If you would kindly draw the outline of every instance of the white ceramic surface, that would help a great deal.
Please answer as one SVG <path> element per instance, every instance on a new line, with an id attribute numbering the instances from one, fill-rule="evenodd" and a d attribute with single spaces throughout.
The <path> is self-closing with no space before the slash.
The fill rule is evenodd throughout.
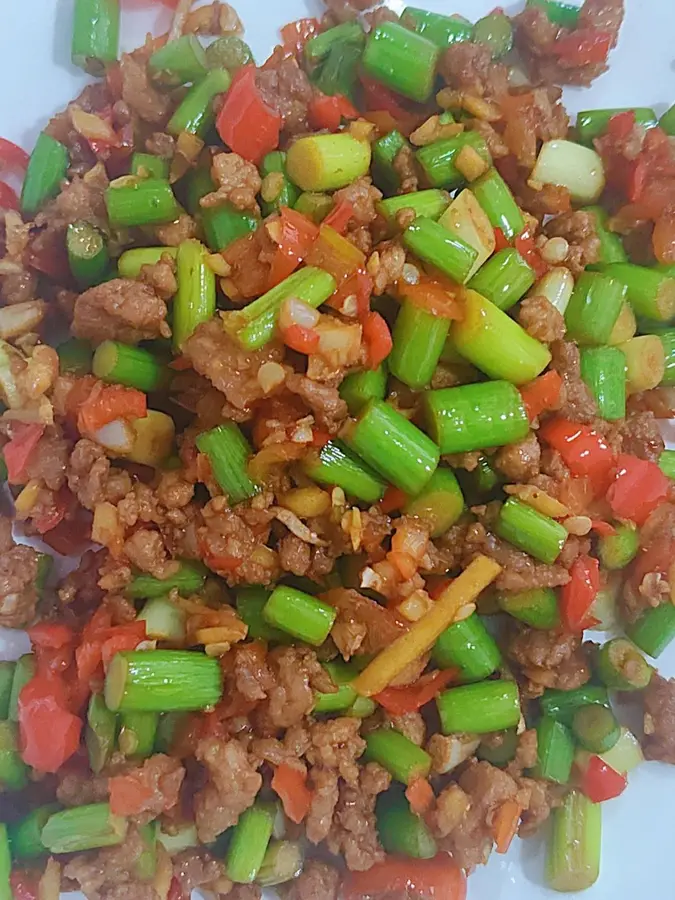
<path id="1" fill-rule="evenodd" d="M 77 94 L 87 78 L 70 64 L 69 47 L 72 0 L 0 0 L 0 135 L 29 147 L 50 116 Z M 675 900 L 673 833 L 675 824 L 675 768 L 650 762 L 634 773 L 625 796 L 604 806 L 603 864 L 600 881 L 582 896 L 588 900 L 642 898 L 646 900 Z M 586 108 L 639 105 L 652 106 L 660 113 L 675 100 L 675 0 L 626 0 L 627 14 L 618 49 L 612 55 L 611 70 L 590 89 L 566 91 L 566 102 L 572 111 Z M 543 887 L 543 859 L 541 842 L 537 839 L 527 842 L 517 841 L 507 857 L 492 856 L 489 865 L 469 878 L 469 900 L 547 900 L 559 896 Z M 247 37 L 259 63 L 274 46 L 278 28 L 288 21 L 320 12 L 320 0 L 240 0 L 235 4 L 247 28 Z M 126 50 L 141 43 L 145 32 L 166 24 L 169 14 L 162 8 L 139 8 L 140 0 L 128 0 L 124 16 L 123 43 Z M 497 0 L 416 0 L 416 5 L 448 14 L 458 12 L 474 20 L 493 8 Z M 24 651 L 21 634 L 0 631 L 0 658 L 12 658 Z M 675 675 L 675 651 L 672 647 L 660 662 L 666 675 Z M 390 0 L 389 5 L 399 12 L 406 5 L 402 0 Z M 508 12 L 515 12 L 522 4 L 507 4 Z"/>

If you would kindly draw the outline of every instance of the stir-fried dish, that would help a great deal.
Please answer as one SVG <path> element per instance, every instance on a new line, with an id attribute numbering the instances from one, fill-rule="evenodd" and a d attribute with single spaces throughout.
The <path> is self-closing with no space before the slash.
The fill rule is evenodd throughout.
<path id="1" fill-rule="evenodd" d="M 675 415 L 675 111 L 591 109 L 569 123 L 559 84 L 588 85 L 605 70 L 623 18 L 623 0 L 532 0 L 512 20 L 499 8 L 477 22 L 409 7 L 399 16 L 366 0 L 328 0 L 325 17 L 289 23 L 270 59 L 257 67 L 232 7 L 178 0 L 169 33 L 150 37 L 134 53 L 118 53 L 118 0 L 75 0 L 72 57 L 95 80 L 42 130 L 31 156 L 9 141 L 0 141 L 0 385 L 5 517 L 0 518 L 0 626 L 28 630 L 32 653 L 0 664 L 0 900 L 56 900 L 61 890 L 81 889 L 89 900 L 187 900 L 193 887 L 233 900 L 257 900 L 270 885 L 286 900 L 464 900 L 467 874 L 552 818 L 545 879 L 557 892 L 585 889 L 599 876 L 602 804 L 620 795 L 643 758 L 675 762 L 675 682 L 660 677 L 654 663 L 675 635 L 675 451 L 665 450 L 658 421 Z M 631 732 L 611 705 L 617 694 L 641 710 L 643 727 Z"/>

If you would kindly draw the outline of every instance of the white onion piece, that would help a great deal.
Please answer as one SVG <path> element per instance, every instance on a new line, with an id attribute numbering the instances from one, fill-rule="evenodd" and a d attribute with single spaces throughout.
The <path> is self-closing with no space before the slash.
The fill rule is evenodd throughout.
<path id="1" fill-rule="evenodd" d="M 134 442 L 134 434 L 133 430 L 126 421 L 117 419 L 101 428 L 94 434 L 94 440 L 106 450 L 112 453 L 121 454 L 125 454 L 130 453 L 133 448 Z"/>
<path id="2" fill-rule="evenodd" d="M 455 198 L 439 220 L 439 224 L 454 235 L 467 243 L 477 251 L 477 256 L 466 279 L 468 281 L 494 252 L 496 244 L 494 230 L 486 214 L 470 190 L 466 188 Z"/>
<path id="3" fill-rule="evenodd" d="M 537 296 L 545 297 L 563 316 L 566 310 L 574 289 L 574 279 L 569 269 L 560 266 L 552 269 L 532 287 L 528 294 L 529 297 Z"/>
<path id="4" fill-rule="evenodd" d="M 316 326 L 320 318 L 319 312 L 305 302 L 294 297 L 289 297 L 282 304 L 279 317 L 279 327 L 283 332 L 295 324 L 305 328 L 312 328 Z"/>
<path id="5" fill-rule="evenodd" d="M 595 202 L 603 191 L 605 184 L 605 175 L 602 159 L 595 150 L 569 141 L 561 140 L 555 140 L 544 143 L 528 183 L 536 190 L 547 183 L 568 188 L 573 201 L 582 204 Z"/>

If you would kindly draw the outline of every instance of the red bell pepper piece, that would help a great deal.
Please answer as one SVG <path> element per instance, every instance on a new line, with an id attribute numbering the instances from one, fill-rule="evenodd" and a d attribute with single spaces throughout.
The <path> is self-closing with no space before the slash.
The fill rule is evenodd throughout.
<path id="1" fill-rule="evenodd" d="M 530 235 L 528 231 L 524 231 L 514 239 L 514 247 L 519 253 L 524 260 L 534 270 L 537 280 L 541 278 L 548 272 L 549 267 L 542 257 L 534 241 L 534 237 Z"/>
<path id="2" fill-rule="evenodd" d="M 44 512 L 32 518 L 33 524 L 39 533 L 43 535 L 51 531 L 59 525 L 65 517 L 74 500 L 73 496 L 67 488 L 63 487 L 57 493 L 53 495 L 53 502 L 51 507 Z"/>
<path id="3" fill-rule="evenodd" d="M 593 803 L 600 803 L 615 798 L 621 795 L 627 786 L 628 781 L 626 775 L 619 773 L 602 760 L 600 756 L 592 755 L 581 778 L 581 790 Z"/>
<path id="4" fill-rule="evenodd" d="M 620 454 L 617 459 L 617 469 L 615 478 L 607 493 L 607 499 L 615 516 L 620 519 L 629 519 L 641 526 L 648 517 L 667 497 L 670 489 L 670 481 L 656 463 L 625 454 Z"/>
<path id="5" fill-rule="evenodd" d="M 68 701 L 65 688 L 60 679 L 53 678 L 38 674 L 27 683 L 20 693 L 18 702 L 20 735 L 23 761 L 40 772 L 55 773 L 78 749 L 82 725 L 82 721 L 68 710 Z"/>
<path id="6" fill-rule="evenodd" d="M 405 791 L 405 795 L 410 805 L 411 811 L 417 815 L 425 815 L 432 807 L 435 801 L 435 795 L 432 787 L 428 781 L 424 778 L 419 777 L 412 780 Z"/>
<path id="7" fill-rule="evenodd" d="M 572 633 L 580 632 L 590 626 L 589 613 L 600 587 L 599 564 L 598 559 L 583 555 L 575 560 L 570 569 L 570 581 L 561 588 L 560 608 L 562 621 L 566 630 Z"/>
<path id="8" fill-rule="evenodd" d="M 388 857 L 365 872 L 349 872 L 343 882 L 342 891 L 343 900 L 361 900 L 365 897 L 375 897 L 385 894 L 407 894 L 416 895 L 425 900 L 466 900 L 466 878 L 461 868 L 447 854 L 439 854 L 432 859 L 422 860 L 409 859 L 401 857 Z"/>
<path id="9" fill-rule="evenodd" d="M 275 769 L 271 784 L 272 788 L 281 799 L 284 811 L 290 820 L 296 824 L 300 824 L 309 812 L 312 800 L 312 793 L 307 786 L 307 773 L 285 763 L 281 763 Z"/>
<path id="10" fill-rule="evenodd" d="M 605 63 L 613 42 L 613 36 L 608 32 L 592 28 L 582 28 L 560 36 L 552 43 L 552 51 L 562 64 L 569 67 L 574 67 Z"/>
<path id="11" fill-rule="evenodd" d="M 320 337 L 318 333 L 315 329 L 302 326 L 298 324 L 292 324 L 288 328 L 281 331 L 283 342 L 291 349 L 302 354 L 309 355 L 317 352 L 319 347 Z"/>
<path id="12" fill-rule="evenodd" d="M 0 138 L 0 171 L 5 171 L 10 170 L 14 172 L 25 172 L 30 158 L 29 154 L 16 144 L 4 138 Z"/>
<path id="13" fill-rule="evenodd" d="M 315 18 L 304 18 L 286 24 L 280 31 L 283 43 L 283 49 L 297 57 L 303 52 L 305 44 L 320 30 L 320 22 Z"/>
<path id="14" fill-rule="evenodd" d="M 347 98 L 340 94 L 329 96 L 317 91 L 308 105 L 309 122 L 316 130 L 325 129 L 333 132 L 339 129 L 342 119 L 354 119 L 359 117 L 359 113 Z"/>
<path id="15" fill-rule="evenodd" d="M 554 409 L 558 402 L 562 385 L 562 377 L 554 370 L 550 370 L 522 387 L 520 391 L 530 422 L 547 410 Z"/>
<path id="16" fill-rule="evenodd" d="M 611 117 L 607 125 L 606 134 L 615 140 L 627 139 L 636 123 L 635 113 L 633 110 L 626 110 Z"/>
<path id="17" fill-rule="evenodd" d="M 254 65 L 248 65 L 241 68 L 236 74 L 216 122 L 216 127 L 223 142 L 233 151 L 249 161 L 258 164 L 266 154 L 276 149 L 278 145 L 282 121 L 280 115 L 268 107 L 264 101 L 256 85 L 256 69 Z"/>
<path id="18" fill-rule="evenodd" d="M 39 892 L 39 874 L 31 871 L 19 870 L 14 869 L 10 875 L 10 884 L 13 900 L 38 900 Z"/>
<path id="19" fill-rule="evenodd" d="M 494 230 L 495 242 L 495 252 L 505 249 L 510 248 L 510 244 L 503 232 L 501 228 L 495 226 Z"/>
<path id="20" fill-rule="evenodd" d="M 75 638 L 73 630 L 66 624 L 42 622 L 35 625 L 28 629 L 27 632 L 32 644 L 36 647 L 47 649 L 60 649 L 68 644 L 73 643 Z"/>
<path id="21" fill-rule="evenodd" d="M 319 227 L 306 216 L 288 207 L 282 207 L 280 211 L 280 239 L 276 251 L 272 260 L 269 281 L 269 288 L 274 287 L 290 275 L 310 252 L 319 234 Z"/>
<path id="22" fill-rule="evenodd" d="M 8 480 L 10 484 L 24 484 L 26 480 L 25 469 L 45 430 L 45 426 L 37 423 L 17 423 L 13 428 L 13 435 L 11 439 L 3 448 L 3 455 L 8 473 Z"/>
<path id="23" fill-rule="evenodd" d="M 390 354 L 393 344 L 391 333 L 385 320 L 379 313 L 371 311 L 363 322 L 363 337 L 368 349 L 369 367 L 374 370 Z"/>
<path id="24" fill-rule="evenodd" d="M 359 269 L 347 278 L 337 289 L 327 302 L 330 306 L 339 311 L 343 311 L 345 301 L 350 297 L 354 297 L 356 301 L 356 315 L 359 320 L 363 320 L 370 312 L 370 300 L 374 286 L 372 278 L 363 270 Z"/>
<path id="25" fill-rule="evenodd" d="M 559 418 L 545 423 L 539 430 L 539 435 L 560 454 L 565 464 L 574 476 L 589 476 L 597 493 L 605 493 L 610 471 L 614 463 L 614 457 L 611 449 L 603 437 L 591 428 L 568 420 Z"/>
<path id="26" fill-rule="evenodd" d="M 404 119 L 409 117 L 409 113 L 400 103 L 401 98 L 382 84 L 360 72 L 359 78 L 362 83 L 366 108 L 370 111 L 385 111 L 389 113 L 396 119 Z"/>
<path id="27" fill-rule="evenodd" d="M 348 225 L 354 215 L 354 209 L 351 203 L 346 200 L 342 200 L 333 207 L 323 221 L 323 224 L 330 226 L 341 235 L 345 234 Z"/>
<path id="28" fill-rule="evenodd" d="M 407 503 L 409 499 L 408 495 L 400 489 L 393 486 L 389 486 L 386 491 L 379 505 L 383 513 L 388 514 L 392 512 L 402 510 Z"/>
<path id="29" fill-rule="evenodd" d="M 413 684 L 402 687 L 387 687 L 373 698 L 392 715 L 399 716 L 416 711 L 431 701 L 456 677 L 457 673 L 456 669 L 447 669 L 422 676 L 418 681 Z"/>
<path id="30" fill-rule="evenodd" d="M 602 520 L 594 519 L 591 522 L 591 527 L 598 535 L 607 537 L 615 535 L 617 532 L 615 528 L 609 523 Z"/>
<path id="31" fill-rule="evenodd" d="M 170 888 L 168 893 L 167 900 L 185 900 L 185 895 L 181 886 L 179 879 L 174 876 L 171 882 Z"/>
<path id="32" fill-rule="evenodd" d="M 4 181 L 0 181 L 0 209 L 18 211 L 19 209 L 19 201 L 17 193 Z"/>
<path id="33" fill-rule="evenodd" d="M 147 398 L 144 393 L 134 388 L 130 388 L 115 384 L 109 385 L 97 382 L 85 400 L 79 407 L 77 419 L 78 428 L 81 433 L 93 434 L 104 426 L 118 419 L 130 420 L 136 418 L 144 418 L 147 414 Z"/>

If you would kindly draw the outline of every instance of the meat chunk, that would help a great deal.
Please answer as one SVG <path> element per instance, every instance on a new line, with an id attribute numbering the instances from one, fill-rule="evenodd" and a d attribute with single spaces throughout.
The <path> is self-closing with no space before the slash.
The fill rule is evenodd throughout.
<path id="1" fill-rule="evenodd" d="M 56 794 L 58 801 L 64 806 L 73 807 L 108 801 L 109 792 L 107 776 L 94 776 L 88 773 L 84 774 L 79 772 L 69 772 L 59 773 Z"/>
<path id="2" fill-rule="evenodd" d="M 566 329 L 563 316 L 550 302 L 546 297 L 540 296 L 527 297 L 521 302 L 518 313 L 518 320 L 521 326 L 534 338 L 546 344 L 556 341 L 560 341 L 564 338 Z"/>
<path id="3" fill-rule="evenodd" d="M 646 460 L 657 462 L 665 446 L 658 422 L 651 411 L 630 413 L 625 420 L 616 423 L 607 436 L 616 452 L 621 452 L 633 455 Z"/>
<path id="4" fill-rule="evenodd" d="M 397 192 L 399 194 L 415 193 L 418 189 L 419 178 L 415 166 L 415 156 L 411 147 L 406 145 L 397 153 L 392 165 L 394 171 L 398 176 L 400 180 L 400 186 Z"/>
<path id="5" fill-rule="evenodd" d="M 514 633 L 508 642 L 506 650 L 508 657 L 519 666 L 527 681 L 525 689 L 529 696 L 540 696 L 546 688 L 569 690 L 579 687 L 587 682 L 591 676 L 590 666 L 579 635 L 566 634 L 555 630 L 542 630 L 526 627 L 522 627 Z"/>
<path id="6" fill-rule="evenodd" d="M 133 566 L 162 580 L 169 577 L 179 570 L 179 563 L 168 559 L 168 554 L 160 533 L 143 527 L 134 532 L 124 543 L 124 553 Z"/>
<path id="7" fill-rule="evenodd" d="M 307 647 L 277 647 L 268 656 L 268 663 L 274 675 L 274 686 L 269 690 L 268 716 L 276 728 L 288 728 L 302 720 L 314 707 L 314 690 L 325 692 L 335 692 L 335 686 L 330 677 L 320 664 L 314 652 Z"/>
<path id="8" fill-rule="evenodd" d="M 194 889 L 214 887 L 218 882 L 218 887 L 224 887 L 227 881 L 224 864 L 220 862 L 204 847 L 186 849 L 172 858 L 174 875 L 178 880 L 185 895 L 189 897 Z"/>
<path id="9" fill-rule="evenodd" d="M 498 96 L 507 92 L 508 77 L 506 67 L 498 63 L 493 63 L 491 53 L 487 45 L 466 41 L 451 45 L 441 57 L 439 69 L 441 75 L 449 86 L 476 96 Z"/>
<path id="10" fill-rule="evenodd" d="M 295 535 L 290 534 L 283 537 L 278 544 L 279 561 L 282 569 L 298 576 L 305 576 L 309 570 L 311 563 L 311 547 Z"/>
<path id="11" fill-rule="evenodd" d="M 246 351 L 225 332 L 220 321 L 214 319 L 200 325 L 184 343 L 182 350 L 196 371 L 205 377 L 222 393 L 230 404 L 240 410 L 247 409 L 265 395 L 257 378 L 258 372 L 263 364 L 272 361 L 280 362 L 282 355 L 282 349 L 274 343 L 256 351 Z"/>
<path id="12" fill-rule="evenodd" d="M 163 124 L 170 112 L 171 102 L 168 96 L 159 92 L 151 83 L 145 62 L 140 60 L 134 54 L 123 54 L 119 64 L 122 81 L 122 98 L 131 110 L 137 114 L 143 120 L 154 125 Z"/>
<path id="13" fill-rule="evenodd" d="M 494 457 L 495 466 L 510 480 L 516 483 L 523 483 L 539 474 L 539 466 L 541 455 L 541 449 L 535 433 L 531 431 L 526 438 L 514 444 L 503 446 Z"/>
<path id="14" fill-rule="evenodd" d="M 18 545 L 0 555 L 0 626 L 8 628 L 21 628 L 31 623 L 35 615 L 38 595 L 35 585 L 37 576 L 39 555 L 32 547 Z"/>
<path id="15" fill-rule="evenodd" d="M 581 372 L 580 353 L 577 345 L 571 342 L 557 341 L 551 344 L 552 360 L 552 366 L 561 376 L 563 380 L 563 388 L 561 395 L 560 415 L 564 417 L 582 424 L 590 424 L 597 415 L 597 406 L 591 392 L 581 378 Z"/>
<path id="16" fill-rule="evenodd" d="M 436 836 L 442 838 L 447 838 L 463 821 L 470 807 L 470 801 L 468 796 L 458 784 L 453 783 L 440 792 L 437 798 L 435 807 L 429 814 L 429 824 Z"/>
<path id="17" fill-rule="evenodd" d="M 286 378 L 286 385 L 291 392 L 300 396 L 315 416 L 319 426 L 326 430 L 331 434 L 335 434 L 348 414 L 347 404 L 340 396 L 336 388 L 317 383 L 303 375 L 293 374 Z"/>
<path id="18" fill-rule="evenodd" d="M 236 209 L 258 211 L 258 206 L 256 197 L 263 185 L 257 167 L 235 153 L 217 153 L 212 160 L 212 175 L 218 187 L 216 191 L 205 196 L 200 202 L 201 206 L 207 208 L 216 207 L 226 203 L 232 204 Z"/>
<path id="19" fill-rule="evenodd" d="M 115 811 L 117 798 L 121 797 L 125 800 L 130 788 L 130 781 L 133 781 L 138 796 L 142 798 L 142 804 L 134 817 L 138 824 L 145 824 L 158 816 L 175 808 L 179 799 L 179 794 L 185 775 L 185 770 L 179 760 L 162 754 L 156 754 L 144 761 L 143 765 L 118 776 L 114 776 L 109 779 L 109 786 L 111 797 L 111 808 Z"/>
<path id="20" fill-rule="evenodd" d="M 569 242 L 569 252 L 563 264 L 572 271 L 575 277 L 579 276 L 586 266 L 597 263 L 600 257 L 600 240 L 597 234 L 594 214 L 580 210 L 572 212 L 567 212 L 552 219 L 545 226 L 546 234 L 550 237 L 563 237 Z"/>
<path id="21" fill-rule="evenodd" d="M 311 803 L 305 826 L 307 837 L 310 842 L 317 844 L 326 839 L 331 829 L 334 813 L 339 797 L 338 782 L 339 778 L 337 772 L 331 769 L 314 768 L 310 771 L 309 781 L 312 791 Z"/>
<path id="22" fill-rule="evenodd" d="M 198 529 L 198 539 L 205 563 L 232 585 L 240 583 L 253 584 L 270 584 L 277 576 L 279 571 L 274 554 L 270 554 L 270 561 L 257 562 L 251 558 L 256 547 L 265 544 L 269 537 L 272 515 L 265 511 L 249 510 L 242 508 L 235 511 L 229 508 L 226 498 L 217 496 L 202 509 L 204 525 Z"/>
<path id="23" fill-rule="evenodd" d="M 368 271 L 373 274 L 374 292 L 377 296 L 381 295 L 391 288 L 402 278 L 406 259 L 405 250 L 399 240 L 395 239 L 380 244 L 377 249 L 370 257 L 368 261 Z"/>
<path id="24" fill-rule="evenodd" d="M 170 336 L 170 330 L 166 322 L 167 308 L 165 303 L 149 286 L 130 279 L 117 278 L 91 288 L 78 297 L 75 304 L 72 332 L 75 336 L 98 344 L 109 339 L 117 340 L 128 344 L 136 344 L 141 341 Z"/>
<path id="25" fill-rule="evenodd" d="M 359 734 L 361 722 L 358 718 L 339 717 L 325 722 L 317 722 L 310 727 L 311 744 L 306 755 L 309 762 L 313 765 L 338 771 L 340 776 L 349 784 L 357 784 L 359 775 L 359 768 L 356 761 L 364 752 L 366 744 Z"/>
<path id="26" fill-rule="evenodd" d="M 131 827 L 128 832 L 124 843 L 118 846 L 103 849 L 96 852 L 79 854 L 69 859 L 64 866 L 63 875 L 76 883 L 89 900 L 156 900 L 157 896 L 151 883 L 141 881 L 135 877 L 135 867 L 146 846 L 136 828 Z"/>
<path id="27" fill-rule="evenodd" d="M 675 679 L 667 680 L 655 673 L 643 696 L 644 708 L 644 728 L 643 749 L 647 759 L 661 760 L 675 765 Z"/>
<path id="28" fill-rule="evenodd" d="M 369 9 L 376 4 L 379 0 L 325 0 L 325 5 L 329 11 L 330 16 L 340 23 L 350 21 L 356 19 L 359 13 Z"/>
<path id="29" fill-rule="evenodd" d="M 194 799 L 195 818 L 199 837 L 202 842 L 209 843 L 213 841 L 228 828 L 235 825 L 241 813 L 252 805 L 262 785 L 262 778 L 250 760 L 243 746 L 236 740 L 225 741 L 214 738 L 204 738 L 198 743 L 194 755 L 205 767 L 209 775 L 209 780 L 205 787 L 198 791 Z"/>
<path id="30" fill-rule="evenodd" d="M 294 57 L 280 58 L 273 56 L 257 74 L 257 85 L 265 103 L 281 117 L 284 130 L 291 135 L 298 134 L 308 130 L 307 111 L 313 95 L 312 87 L 307 76 Z"/>
<path id="31" fill-rule="evenodd" d="M 317 860 L 308 860 L 301 875 L 286 886 L 282 886 L 281 890 L 284 900 L 337 900 L 340 881 L 340 873 L 336 868 L 324 862 Z"/>
<path id="32" fill-rule="evenodd" d="M 508 95 L 500 99 L 507 123 L 502 136 L 509 150 L 516 158 L 520 166 L 529 171 L 534 165 L 541 142 L 567 136 L 569 120 L 561 101 L 562 91 L 557 87 L 550 85 Z"/>
<path id="33" fill-rule="evenodd" d="M 177 291 L 178 287 L 175 273 L 176 267 L 175 260 L 170 257 L 167 252 L 157 263 L 142 265 L 140 272 L 140 280 L 154 290 L 160 298 L 166 301 L 172 298 Z"/>
<path id="34" fill-rule="evenodd" d="M 385 857 L 379 842 L 374 809 L 377 796 L 389 788 L 392 776 L 376 763 L 368 763 L 361 771 L 358 785 L 341 784 L 339 801 L 335 813 L 332 827 L 327 839 L 327 845 L 332 853 L 343 855 L 348 869 L 355 871 L 366 871 Z"/>
<path id="35" fill-rule="evenodd" d="M 519 836 L 526 837 L 533 836 L 548 819 L 553 809 L 561 805 L 565 791 L 565 786 L 556 784 L 540 779 L 535 779 L 521 776 L 518 781 L 522 793 L 526 794 L 527 800 L 521 818 L 521 822 L 518 832 Z"/>

